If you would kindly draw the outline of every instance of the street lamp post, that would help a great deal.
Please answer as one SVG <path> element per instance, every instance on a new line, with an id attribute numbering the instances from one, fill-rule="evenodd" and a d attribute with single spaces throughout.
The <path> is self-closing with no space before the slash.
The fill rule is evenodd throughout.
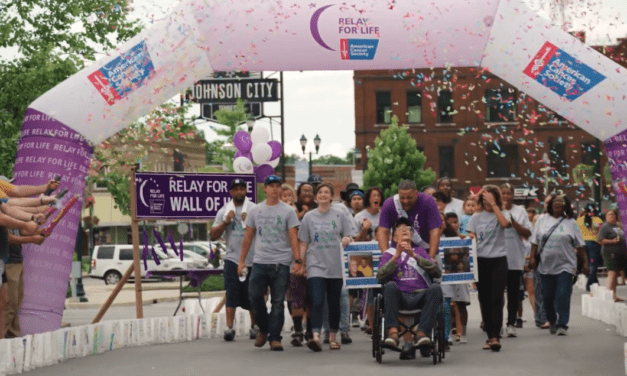
<path id="1" fill-rule="evenodd" d="M 254 127 L 255 123 L 255 118 L 254 120 L 251 116 L 246 122 L 247 128 L 249 133 L 251 133 Z"/>
<path id="2" fill-rule="evenodd" d="M 318 134 L 317 134 L 315 138 L 314 139 L 314 144 L 316 152 L 316 154 L 318 154 L 320 145 L 321 143 L 321 139 Z M 300 137 L 300 142 L 303 153 L 304 155 L 305 153 L 306 145 L 308 140 L 307 139 L 304 134 L 303 134 L 301 138 Z M 309 176 L 313 175 L 312 174 L 312 153 L 310 150 L 309 155 Z"/>

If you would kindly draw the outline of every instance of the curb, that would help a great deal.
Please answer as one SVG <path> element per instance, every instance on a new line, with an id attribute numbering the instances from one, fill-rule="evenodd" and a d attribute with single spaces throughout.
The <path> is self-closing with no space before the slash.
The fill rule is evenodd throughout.
<path id="1" fill-rule="evenodd" d="M 65 302 L 65 309 L 82 309 L 99 308 L 105 303 L 89 303 L 91 302 L 83 303 L 75 303 Z M 174 302 L 179 301 L 179 296 L 172 296 L 170 297 L 165 297 L 149 299 L 143 299 L 143 306 L 165 302 Z M 201 292 L 201 298 L 204 299 L 216 297 L 220 297 L 224 295 L 224 291 L 208 291 L 204 292 Z M 115 303 L 115 300 L 111 307 L 120 307 L 135 306 L 135 301 L 127 302 L 123 302 Z M 188 294 L 192 293 L 185 293 L 189 295 L 183 295 L 183 300 L 188 299 L 197 299 L 197 295 L 193 296 Z"/>

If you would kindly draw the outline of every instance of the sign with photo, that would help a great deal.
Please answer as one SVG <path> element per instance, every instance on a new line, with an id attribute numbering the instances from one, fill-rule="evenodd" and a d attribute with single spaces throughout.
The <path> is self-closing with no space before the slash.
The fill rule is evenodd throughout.
<path id="1" fill-rule="evenodd" d="M 468 237 L 462 239 L 458 237 L 451 237 L 440 239 L 438 258 L 439 257 L 438 263 L 442 271 L 441 284 L 461 284 L 479 281 L 478 280 L 477 259 L 476 240 Z"/>
<path id="2" fill-rule="evenodd" d="M 344 249 L 343 256 L 343 271 L 344 285 L 349 289 L 364 289 L 377 288 L 381 286 L 376 278 L 376 275 L 379 269 L 379 262 L 381 255 L 378 243 L 374 240 L 369 242 L 355 242 L 350 244 Z"/>

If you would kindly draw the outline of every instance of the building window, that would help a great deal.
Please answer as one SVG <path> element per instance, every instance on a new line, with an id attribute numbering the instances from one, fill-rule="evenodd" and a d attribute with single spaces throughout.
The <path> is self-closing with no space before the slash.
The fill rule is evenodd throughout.
<path id="1" fill-rule="evenodd" d="M 581 155 L 582 153 L 581 163 L 588 165 L 595 165 L 598 154 L 598 152 L 594 144 L 595 143 L 582 143 L 581 146 Z"/>
<path id="2" fill-rule="evenodd" d="M 449 90 L 439 90 L 438 93 L 438 123 L 453 123 L 453 107 L 452 92 Z"/>
<path id="3" fill-rule="evenodd" d="M 516 89 L 508 89 L 502 88 L 500 89 L 486 89 L 485 93 L 486 107 L 486 122 L 512 122 L 516 121 Z"/>
<path id="4" fill-rule="evenodd" d="M 376 92 L 376 98 L 377 124 L 391 124 L 391 92 L 387 91 L 383 92 Z"/>
<path id="5" fill-rule="evenodd" d="M 518 148 L 516 144 L 510 145 L 502 145 L 498 146 L 494 144 L 488 148 L 487 161 L 487 178 L 509 178 L 518 176 Z"/>
<path id="6" fill-rule="evenodd" d="M 565 176 L 567 172 L 567 167 L 565 155 L 565 144 L 561 142 L 555 144 L 551 139 L 550 143 L 551 145 L 549 158 L 550 158 L 552 170 L 552 175 L 558 174 L 560 176 Z"/>
<path id="7" fill-rule="evenodd" d="M 447 176 L 445 177 L 453 178 L 455 177 L 454 160 L 454 146 L 449 146 L 439 145 L 439 176 L 442 177 Z"/>
<path id="8" fill-rule="evenodd" d="M 407 105 L 408 123 L 413 124 L 422 123 L 422 115 L 421 106 L 422 100 L 420 91 L 409 91 L 406 93 L 407 97 Z"/>

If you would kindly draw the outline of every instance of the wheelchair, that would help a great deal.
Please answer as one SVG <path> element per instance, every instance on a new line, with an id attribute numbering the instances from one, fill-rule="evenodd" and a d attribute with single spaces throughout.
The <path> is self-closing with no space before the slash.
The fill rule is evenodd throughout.
<path id="1" fill-rule="evenodd" d="M 382 292 L 374 298 L 374 324 L 372 340 L 372 354 L 378 363 L 382 364 L 382 356 L 386 350 L 401 352 L 401 348 L 388 346 L 384 343 L 385 337 L 384 301 Z M 415 344 L 413 349 L 418 349 L 420 353 L 423 357 L 432 357 L 434 365 L 441 362 L 445 358 L 445 354 L 447 342 L 445 335 L 444 324 L 443 303 L 439 306 L 436 324 L 430 334 L 431 343 L 428 348 L 419 349 Z M 416 333 L 420 320 L 420 309 L 414 310 L 399 310 L 400 318 L 413 319 L 413 323 L 407 325 L 403 322 L 399 322 L 400 328 L 398 335 L 399 339 L 402 339 L 404 335 L 411 332 L 415 340 Z"/>

